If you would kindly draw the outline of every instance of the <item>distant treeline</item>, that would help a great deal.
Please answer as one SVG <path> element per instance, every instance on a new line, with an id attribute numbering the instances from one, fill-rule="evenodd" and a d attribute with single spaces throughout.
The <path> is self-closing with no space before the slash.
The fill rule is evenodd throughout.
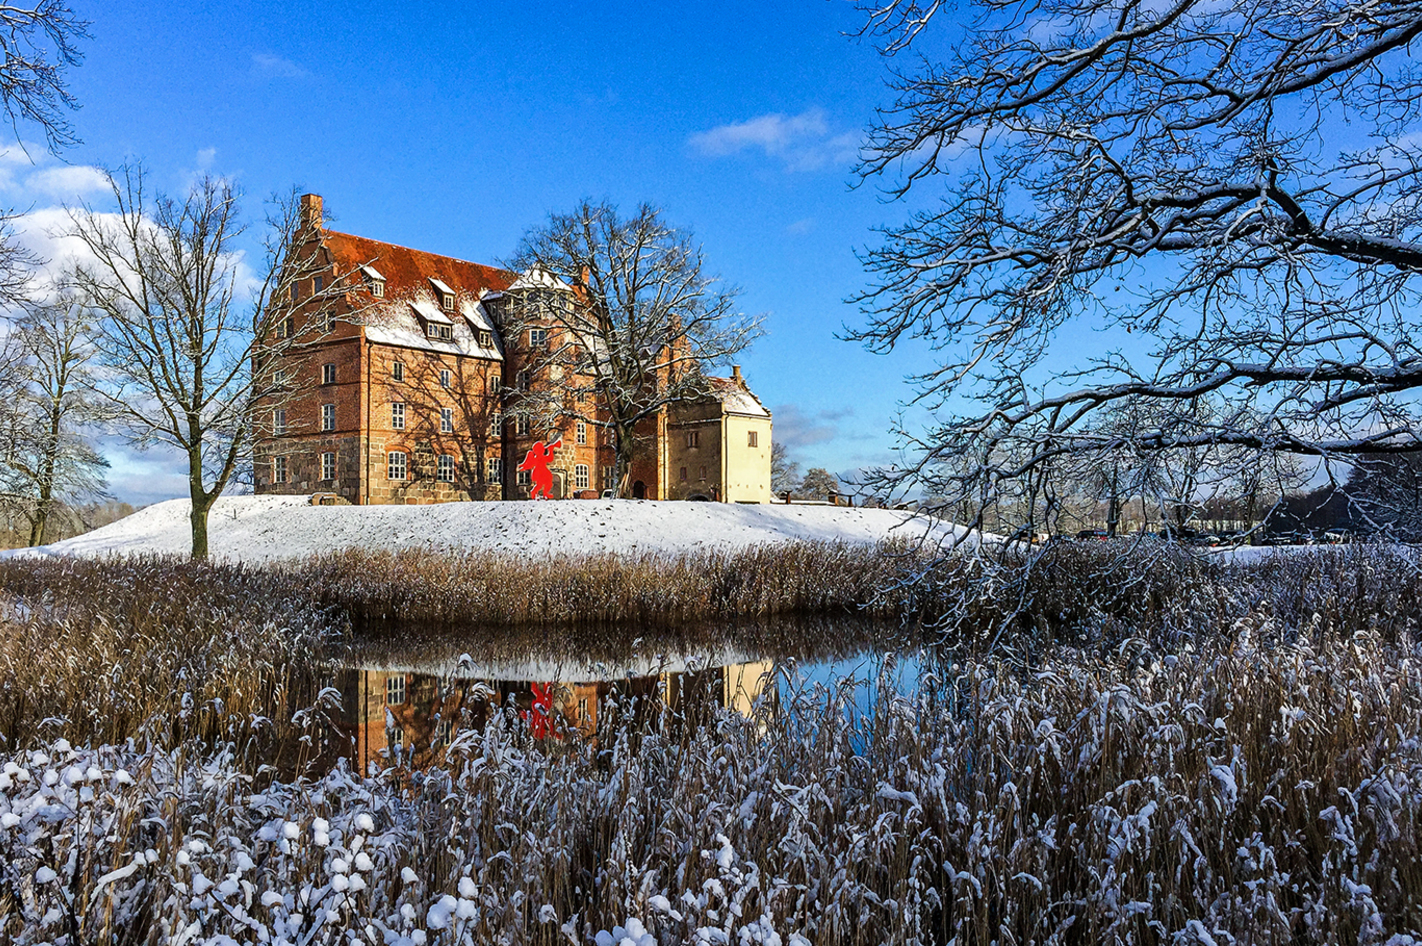
<path id="1" fill-rule="evenodd" d="M 134 513 L 137 507 L 125 502 L 110 501 L 82 505 L 56 504 L 46 523 L 42 544 L 48 544 L 76 536 L 109 524 Z M 21 548 L 31 544 L 31 519 L 21 501 L 0 496 L 0 548 Z"/>

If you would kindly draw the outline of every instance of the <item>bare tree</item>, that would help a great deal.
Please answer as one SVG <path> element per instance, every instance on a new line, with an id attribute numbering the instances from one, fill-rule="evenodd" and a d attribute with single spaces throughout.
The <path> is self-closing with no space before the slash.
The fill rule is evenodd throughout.
<path id="1" fill-rule="evenodd" d="M 790 460 L 788 450 L 783 442 L 777 441 L 772 444 L 771 453 L 771 493 L 778 495 L 794 492 L 800 488 L 801 478 L 798 462 Z"/>
<path id="2" fill-rule="evenodd" d="M 0 468 L 0 479 L 14 515 L 28 523 L 28 545 L 43 545 L 55 510 L 107 498 L 106 461 L 93 446 L 92 436 L 100 417 L 88 394 L 91 383 L 92 322 L 70 299 L 63 297 L 33 307 L 19 321 L 14 332 L 24 359 L 14 367 L 19 383 L 7 412 Z"/>
<path id="3" fill-rule="evenodd" d="M 934 492 L 970 493 L 984 482 L 1029 475 L 1062 456 L 1101 450 L 1099 416 L 1121 401 L 1151 402 L 1158 420 L 1131 432 L 1131 451 L 1141 454 L 1223 447 L 1236 465 L 1279 451 L 1320 461 L 1422 450 L 1410 393 L 1422 383 L 1422 351 L 1414 317 L 1422 255 L 1422 145 L 1408 134 L 1422 106 L 1422 76 L 1408 56 L 1422 29 L 1422 0 L 1373 5 L 1337 0 L 1303 4 L 1272 0 L 1177 0 L 1155 5 L 1126 0 L 972 0 L 973 13 L 947 22 L 940 5 L 895 1 L 869 9 L 866 30 L 890 57 L 925 45 L 952 51 L 894 72 L 896 97 L 866 143 L 860 172 L 902 198 L 936 184 L 939 204 L 913 212 L 865 256 L 876 283 L 860 299 L 869 321 L 853 335 L 880 352 L 916 335 L 929 338 L 943 358 L 937 369 L 919 378 L 922 402 L 944 413 L 906 477 L 929 479 L 943 467 L 971 472 L 954 483 L 930 482 Z M 1191 417 L 1192 406 L 1208 395 L 1219 408 L 1208 421 Z M 1096 352 L 1082 345 L 1088 328 L 1102 330 Z M 963 411 L 964 394 L 980 399 L 980 407 Z M 953 455 L 984 461 L 944 465 Z"/>
<path id="4" fill-rule="evenodd" d="M 98 357 L 105 370 L 95 388 L 112 419 L 140 449 L 156 443 L 174 447 L 185 458 L 191 503 L 192 556 L 208 556 L 208 512 L 249 452 L 253 437 L 273 432 L 257 428 L 271 412 L 257 413 L 256 402 L 269 406 L 294 395 L 294 380 L 311 374 L 301 370 L 305 342 L 330 330 L 321 314 L 299 300 L 293 286 L 319 268 L 316 253 L 294 256 L 292 247 L 315 246 L 301 220 L 294 192 L 272 203 L 260 272 L 246 270 L 238 244 L 245 231 L 237 190 L 227 181 L 205 177 L 180 199 L 146 192 L 142 168 L 126 167 L 109 177 L 117 213 L 99 213 L 88 207 L 72 210 L 70 235 L 81 241 L 89 258 L 75 267 L 69 278 L 80 302 L 94 314 Z"/>
<path id="5" fill-rule="evenodd" d="M 509 393 L 509 416 L 533 416 L 546 423 L 571 417 L 610 430 L 616 449 L 615 479 L 624 498 L 631 493 L 629 472 L 638 452 L 639 426 L 656 418 L 669 405 L 709 397 L 711 390 L 702 369 L 726 361 L 760 335 L 760 323 L 737 310 L 736 293 L 705 272 L 702 253 L 688 232 L 670 227 L 657 208 L 642 204 L 633 215 L 624 219 L 614 206 L 584 201 L 570 213 L 552 215 L 546 225 L 526 233 L 509 267 L 526 274 L 523 290 L 514 290 L 500 313 L 506 334 L 548 330 L 541 347 L 534 347 L 520 376 L 531 381 L 545 375 L 557 376 L 558 385 L 519 383 Z"/>

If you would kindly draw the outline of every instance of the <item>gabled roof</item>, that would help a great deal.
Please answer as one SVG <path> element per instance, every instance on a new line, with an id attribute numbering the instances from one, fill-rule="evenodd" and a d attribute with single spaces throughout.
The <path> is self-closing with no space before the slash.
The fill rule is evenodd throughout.
<path id="1" fill-rule="evenodd" d="M 503 357 L 495 340 L 487 347 L 479 344 L 481 331 L 494 335 L 492 324 L 480 301 L 483 296 L 501 293 L 514 283 L 518 275 L 505 270 L 345 233 L 322 229 L 323 242 L 340 272 L 362 269 L 373 278 L 383 278 L 386 287 L 383 297 L 372 296 L 362 306 L 366 338 L 381 343 L 497 359 Z M 440 325 L 453 324 L 452 339 L 430 339 L 425 332 L 416 313 Z M 454 313 L 444 314 L 432 286 L 456 294 Z"/>
<path id="2" fill-rule="evenodd" d="M 475 297 L 485 290 L 501 291 L 510 287 L 518 277 L 514 272 L 331 230 L 322 230 L 323 242 L 340 268 L 347 271 L 363 266 L 374 266 L 385 279 L 387 297 L 399 298 L 427 288 L 430 280 L 437 279 L 459 292 L 469 293 Z"/>
<path id="3" fill-rule="evenodd" d="M 770 413 L 742 381 L 732 378 L 707 377 L 713 396 L 720 401 L 727 413 L 761 417 L 771 417 Z"/>

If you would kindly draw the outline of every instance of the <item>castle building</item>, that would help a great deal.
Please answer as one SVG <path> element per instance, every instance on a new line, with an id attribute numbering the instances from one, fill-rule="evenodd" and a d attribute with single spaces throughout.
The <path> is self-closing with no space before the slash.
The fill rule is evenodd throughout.
<path id="1" fill-rule="evenodd" d="M 514 325 L 503 316 L 521 293 L 559 291 L 557 280 L 487 266 L 326 229 L 319 195 L 301 197 L 301 229 L 291 255 L 304 261 L 298 277 L 286 281 L 281 334 L 301 341 L 283 348 L 275 374 L 281 384 L 254 400 L 254 488 L 258 494 L 320 494 L 355 504 L 425 503 L 528 498 L 531 474 L 516 468 L 535 442 L 560 442 L 551 464 L 555 498 L 592 498 L 614 489 L 616 448 L 598 403 L 541 417 L 519 406 L 537 393 L 542 404 L 559 397 L 586 398 L 591 387 L 547 365 L 546 352 L 563 342 L 556 325 Z M 670 405 L 638 425 L 636 458 L 628 475 L 634 498 L 767 503 L 770 498 L 771 417 L 735 367 L 730 378 L 708 378 L 709 393 L 698 400 Z"/>

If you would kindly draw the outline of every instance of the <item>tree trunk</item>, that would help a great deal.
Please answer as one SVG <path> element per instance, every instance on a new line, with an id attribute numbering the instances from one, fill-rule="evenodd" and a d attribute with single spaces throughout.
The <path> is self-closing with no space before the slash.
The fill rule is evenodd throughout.
<path id="1" fill-rule="evenodd" d="M 202 456 L 200 446 L 195 446 L 189 449 L 189 479 L 191 504 L 190 519 L 192 535 L 192 544 L 191 557 L 197 560 L 206 560 L 209 552 L 208 541 L 208 519 L 210 509 L 218 495 L 219 489 L 209 493 L 203 486 Z"/>
<path id="2" fill-rule="evenodd" d="M 59 446 L 59 436 L 62 418 L 61 403 L 63 392 L 61 387 L 60 395 L 52 401 L 49 416 L 49 427 L 44 451 L 39 460 L 38 495 L 34 516 L 31 522 L 30 548 L 42 544 L 51 508 L 53 504 L 55 471 Z"/>
<path id="3" fill-rule="evenodd" d="M 617 476 L 619 498 L 627 499 L 632 497 L 633 490 L 632 465 L 635 454 L 634 447 L 635 436 L 631 427 L 618 426 L 616 430 L 617 438 L 616 446 L 618 467 Z"/>

